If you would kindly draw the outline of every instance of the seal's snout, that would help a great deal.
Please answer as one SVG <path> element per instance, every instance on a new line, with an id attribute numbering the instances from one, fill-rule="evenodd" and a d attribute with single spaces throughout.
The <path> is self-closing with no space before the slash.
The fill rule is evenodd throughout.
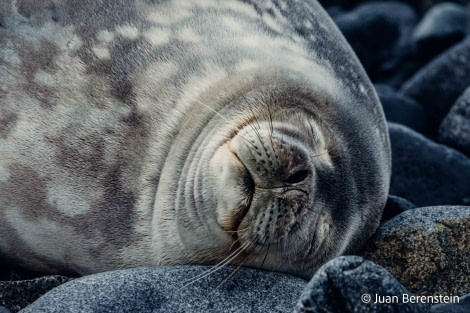
<path id="1" fill-rule="evenodd" d="M 259 122 L 246 126 L 230 141 L 230 150 L 252 179 L 246 182 L 253 188 L 250 204 L 246 210 L 238 228 L 242 240 L 248 240 L 256 245 L 264 246 L 283 241 L 287 243 L 294 234 L 300 231 L 307 225 L 302 225 L 302 219 L 311 209 L 315 186 L 315 176 L 311 153 L 307 152 L 312 150 L 309 133 L 296 129 L 285 123 L 279 122 Z M 248 227 L 248 225 L 256 225 L 256 227 Z"/>
<path id="2" fill-rule="evenodd" d="M 254 124 L 246 127 L 237 134 L 231 142 L 230 149 L 238 158 L 252 178 L 256 189 L 266 189 L 289 188 L 307 183 L 312 177 L 313 171 L 313 167 L 308 153 L 309 149 L 303 135 L 294 131 L 288 126 L 281 123 L 274 124 L 258 122 Z"/>
<path id="3" fill-rule="evenodd" d="M 244 218 L 252 219 L 263 212 L 268 212 L 265 216 L 277 214 L 278 225 L 264 223 L 259 227 L 274 240 L 284 236 L 288 233 L 300 214 L 305 211 L 313 193 L 314 183 L 314 172 L 307 142 L 302 134 L 285 123 L 259 122 L 246 126 L 228 142 L 219 148 L 210 162 L 214 194 L 217 199 L 216 208 L 218 224 L 226 231 L 237 231 L 240 227 Z"/>

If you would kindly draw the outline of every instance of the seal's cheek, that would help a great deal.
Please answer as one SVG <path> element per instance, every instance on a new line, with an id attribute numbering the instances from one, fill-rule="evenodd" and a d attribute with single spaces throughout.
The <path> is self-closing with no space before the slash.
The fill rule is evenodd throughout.
<path id="1" fill-rule="evenodd" d="M 225 230 L 234 232 L 237 228 L 241 219 L 248 208 L 251 196 L 246 183 L 248 173 L 243 165 L 234 153 L 229 150 L 229 142 L 218 148 L 211 160 L 209 165 L 211 190 L 213 194 L 212 196 L 216 210 L 217 220 L 218 224 Z"/>

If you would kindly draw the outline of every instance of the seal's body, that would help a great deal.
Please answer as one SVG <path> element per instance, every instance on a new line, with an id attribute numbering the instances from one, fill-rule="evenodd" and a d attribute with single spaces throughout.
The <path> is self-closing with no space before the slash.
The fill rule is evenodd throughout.
<path id="1" fill-rule="evenodd" d="M 319 5 L 312 1 L 161 1 L 20 1 L 0 0 L 0 250 L 3 257 L 40 272 L 84 274 L 133 266 L 221 262 L 243 264 L 308 276 L 326 260 L 358 249 L 377 228 L 388 190 L 390 171 L 389 141 L 382 109 L 367 77 L 347 43 Z"/>

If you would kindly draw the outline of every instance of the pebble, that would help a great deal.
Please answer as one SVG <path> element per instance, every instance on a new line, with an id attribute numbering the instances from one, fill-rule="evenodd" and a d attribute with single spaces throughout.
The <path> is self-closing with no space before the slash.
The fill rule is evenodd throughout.
<path id="1" fill-rule="evenodd" d="M 449 111 L 451 107 L 457 99 L 470 84 L 470 38 L 469 38 L 454 46 L 434 59 L 421 69 L 408 80 L 403 85 L 400 90 L 403 94 L 414 99 L 421 104 L 429 115 L 428 132 L 433 137 L 437 135 L 438 129 L 442 121 Z"/>
<path id="2" fill-rule="evenodd" d="M 381 221 L 384 222 L 384 221 L 392 218 L 399 214 L 416 207 L 417 206 L 408 200 L 397 196 L 391 195 L 389 195 L 387 199 Z"/>
<path id="3" fill-rule="evenodd" d="M 438 138 L 440 142 L 456 149 L 464 153 L 470 157 L 470 86 L 460 97 L 452 107 L 440 126 Z"/>
<path id="4" fill-rule="evenodd" d="M 418 132 L 423 133 L 427 130 L 427 118 L 426 113 L 423 107 L 413 99 L 401 94 L 387 84 L 376 84 L 375 87 L 382 105 L 387 121 L 393 122 L 408 126 Z"/>
<path id="5" fill-rule="evenodd" d="M 142 313 L 183 312 L 200 312 L 209 313 L 232 312 L 291 312 L 306 283 L 303 279 L 279 273 L 263 271 L 249 268 L 242 268 L 219 287 L 217 286 L 232 273 L 234 267 L 226 267 L 185 287 L 185 283 L 212 268 L 208 266 L 169 266 L 167 267 L 139 268 L 122 270 L 100 273 L 79 278 L 62 285 L 52 290 L 21 311 L 22 313 L 59 312 L 92 312 L 96 313 L 115 312 L 138 312 Z"/>
<path id="6" fill-rule="evenodd" d="M 437 304 L 431 307 L 431 313 L 466 313 L 470 312 L 470 294 L 465 295 L 459 298 L 459 303 L 439 304 Z"/>
<path id="7" fill-rule="evenodd" d="M 389 129 L 392 151 L 392 173 L 390 189 L 390 194 L 405 198 L 419 206 L 465 204 L 470 204 L 470 159 L 463 154 L 451 148 L 433 141 L 405 126 L 389 122 Z"/>
<path id="8" fill-rule="evenodd" d="M 415 295 L 410 293 L 386 270 L 382 267 L 358 256 L 343 256 L 332 260 L 321 267 L 315 274 L 304 290 L 295 309 L 295 313 L 313 312 L 332 313 L 347 313 L 351 312 L 372 313 L 409 313 L 428 312 L 428 308 L 422 304 L 403 303 L 402 299 L 403 295 L 410 297 Z M 377 302 L 383 302 L 387 297 L 400 296 L 398 303 L 374 303 L 377 295 L 384 297 Z"/>
<path id="9" fill-rule="evenodd" d="M 354 50 L 370 77 L 373 79 L 375 74 L 384 63 L 394 63 L 400 58 L 405 44 L 414 26 L 417 22 L 416 14 L 410 6 L 404 3 L 391 1 L 392 2 L 373 2 L 361 4 L 352 10 L 334 17 L 334 20 Z M 390 66 L 390 64 L 386 64 L 385 66 Z"/>
<path id="10" fill-rule="evenodd" d="M 461 5 L 447 2 L 436 5 L 429 10 L 416 27 L 411 38 L 417 50 L 417 53 L 423 58 L 430 59 L 463 39 L 470 32 L 470 14 L 469 10 Z"/>
<path id="11" fill-rule="evenodd" d="M 32 279 L 11 281 L 0 281 L 0 305 L 8 308 L 14 312 L 18 312 L 19 310 L 35 301 L 38 298 L 50 290 L 72 279 L 64 276 L 53 275 L 51 276 L 44 276 Z"/>
<path id="12" fill-rule="evenodd" d="M 435 206 L 433 207 L 422 207 L 409 210 L 381 224 L 376 233 L 368 243 L 363 254 L 364 257 L 373 261 L 390 271 L 394 277 L 410 291 L 422 295 L 462 296 L 468 293 L 470 289 L 470 268 L 467 261 L 470 254 L 470 237 L 468 233 L 470 226 L 470 206 Z"/>

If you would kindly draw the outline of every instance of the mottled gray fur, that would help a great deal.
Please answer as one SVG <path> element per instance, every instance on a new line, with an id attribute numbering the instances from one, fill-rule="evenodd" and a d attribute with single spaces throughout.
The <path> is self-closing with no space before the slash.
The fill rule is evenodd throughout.
<path id="1" fill-rule="evenodd" d="M 334 125 L 342 150 L 336 154 L 342 161 L 335 165 L 339 173 L 347 173 L 347 177 L 336 176 L 335 171 L 319 172 L 316 177 L 325 177 L 318 199 L 329 204 L 330 218 L 338 224 L 336 232 L 346 232 L 350 224 L 366 230 L 354 233 L 339 253 L 350 251 L 365 240 L 376 227 L 387 194 L 390 169 L 390 155 L 388 137 L 382 111 L 369 81 L 347 43 L 316 1 L 275 0 L 267 1 L 235 1 L 67 0 L 0 0 L 0 252 L 8 259 L 38 271 L 81 274 L 131 266 L 218 261 L 231 247 L 225 243 L 213 248 L 218 257 L 211 259 L 203 248 L 192 255 L 175 243 L 169 244 L 155 233 L 168 231 L 174 236 L 171 226 L 160 225 L 159 219 L 175 220 L 167 211 L 172 209 L 177 211 L 194 200 L 181 200 L 188 194 L 181 191 L 181 180 L 192 184 L 195 176 L 185 176 L 190 170 L 188 158 L 193 158 L 196 144 L 211 146 L 197 136 L 205 133 L 205 125 L 212 125 L 214 147 L 220 145 L 242 128 L 243 123 L 235 109 L 226 106 L 234 99 L 256 87 L 272 86 L 266 97 L 275 110 L 282 103 L 294 108 L 293 95 L 304 95 L 311 98 L 312 112 L 330 104 L 328 116 L 318 118 Z M 296 86 L 285 72 L 293 71 L 306 78 Z M 215 109 L 236 125 L 221 126 L 225 121 L 214 114 Z M 245 86 L 244 72 L 250 73 L 252 84 Z M 352 220 L 350 209 L 363 212 Z M 212 235 L 198 232 L 201 242 Z M 188 230 L 197 219 L 186 222 L 182 219 Z M 245 106 L 242 116 L 253 115 Z M 249 99 L 262 99 L 259 93 Z M 164 212 L 156 217 L 155 209 Z M 303 270 L 287 270 L 302 274 Z M 276 92 L 277 102 L 271 99 Z"/>

